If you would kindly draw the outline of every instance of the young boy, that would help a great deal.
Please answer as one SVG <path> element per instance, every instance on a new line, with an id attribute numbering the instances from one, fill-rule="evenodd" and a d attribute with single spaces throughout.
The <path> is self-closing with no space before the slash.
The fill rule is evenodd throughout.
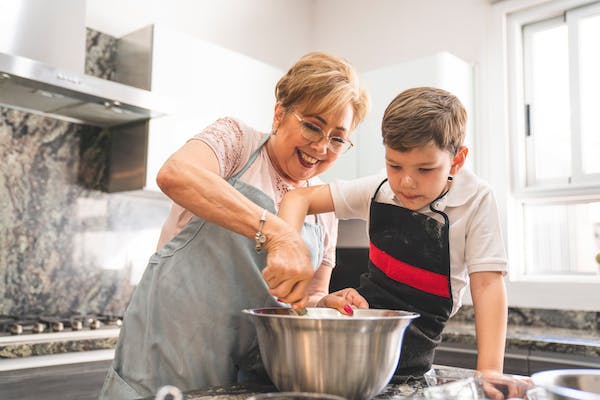
<path id="1" fill-rule="evenodd" d="M 478 354 L 477 369 L 482 372 L 502 373 L 507 319 L 507 304 L 503 275 L 508 271 L 496 203 L 490 187 L 463 167 L 468 151 L 464 144 L 466 111 L 458 99 L 450 93 L 436 88 L 420 87 L 404 91 L 389 104 L 383 116 L 382 131 L 387 173 L 291 191 L 285 195 L 279 211 L 280 216 L 300 229 L 305 215 L 333 211 L 339 219 L 363 219 L 368 221 L 370 246 L 368 272 L 362 276 L 357 290 L 371 308 L 398 309 L 417 312 L 421 317 L 412 322 L 405 333 L 400 361 L 396 375 L 419 377 L 431 368 L 435 347 L 440 343 L 442 331 L 447 320 L 459 310 L 464 291 L 469 283 L 474 307 Z M 365 301 L 350 288 L 324 297 L 319 304 L 348 311 L 348 306 L 366 307 Z"/>

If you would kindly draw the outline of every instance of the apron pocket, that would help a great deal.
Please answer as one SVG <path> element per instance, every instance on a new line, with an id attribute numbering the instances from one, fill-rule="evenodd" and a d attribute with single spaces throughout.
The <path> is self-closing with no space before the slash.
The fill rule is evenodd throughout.
<path id="1" fill-rule="evenodd" d="M 112 400 L 115 399 L 138 399 L 143 398 L 124 380 L 120 376 L 111 365 L 109 370 L 100 395 L 100 399 Z"/>

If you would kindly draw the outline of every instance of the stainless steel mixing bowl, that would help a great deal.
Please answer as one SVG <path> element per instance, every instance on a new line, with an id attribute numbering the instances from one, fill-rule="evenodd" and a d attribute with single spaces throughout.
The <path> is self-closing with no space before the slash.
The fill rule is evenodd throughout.
<path id="1" fill-rule="evenodd" d="M 345 316 L 335 310 L 326 308 L 307 308 L 308 314 L 300 317 L 293 310 L 286 308 L 265 308 L 242 311 L 251 316 L 256 327 L 261 356 L 266 369 L 273 382 L 280 391 L 313 392 L 334 394 L 349 399 L 369 399 L 377 394 L 385 387 L 392 377 L 400 357 L 402 340 L 406 328 L 413 319 L 419 316 L 415 313 L 391 310 L 354 310 L 354 316 Z"/>
<path id="2" fill-rule="evenodd" d="M 600 400 L 600 369 L 562 369 L 558 370 L 551 370 L 534 373 L 531 378 L 535 385 L 545 390 L 545 397 L 549 400 Z"/>

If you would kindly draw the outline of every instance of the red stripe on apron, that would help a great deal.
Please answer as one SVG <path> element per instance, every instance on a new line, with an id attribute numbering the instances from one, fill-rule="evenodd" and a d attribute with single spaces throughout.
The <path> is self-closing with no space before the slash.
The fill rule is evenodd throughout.
<path id="1" fill-rule="evenodd" d="M 390 278 L 397 282 L 402 283 L 427 293 L 447 298 L 450 298 L 448 277 L 444 275 L 425 270 L 400 261 L 376 247 L 373 243 L 370 243 L 370 248 L 369 257 L 372 263 Z"/>

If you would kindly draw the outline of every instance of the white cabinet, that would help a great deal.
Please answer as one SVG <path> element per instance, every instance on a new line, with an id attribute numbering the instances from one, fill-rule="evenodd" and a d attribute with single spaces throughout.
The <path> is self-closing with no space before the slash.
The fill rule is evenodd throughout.
<path id="1" fill-rule="evenodd" d="M 151 120 L 147 170 L 147 189 L 158 190 L 155 181 L 157 171 L 167 158 L 190 138 L 216 119 L 225 116 L 232 116 L 240 119 L 249 125 L 260 130 L 270 131 L 275 103 L 274 87 L 284 71 L 241 54 L 160 25 L 154 27 L 153 54 L 152 91 L 170 98 L 176 105 L 176 111 L 172 115 Z"/>
<path id="2" fill-rule="evenodd" d="M 390 66 L 366 72 L 361 74 L 361 82 L 367 89 L 371 96 L 372 107 L 370 112 L 351 138 L 356 146 L 345 154 L 326 172 L 322 176 L 323 180 L 329 182 L 335 179 L 350 179 L 375 173 L 385 167 L 384 158 L 384 148 L 382 143 L 380 127 L 384 111 L 388 104 L 401 92 L 409 88 L 420 86 L 432 86 L 446 90 L 456 95 L 464 105 L 469 115 L 466 144 L 470 147 L 473 139 L 473 66 L 445 51 L 425 58 Z"/>

